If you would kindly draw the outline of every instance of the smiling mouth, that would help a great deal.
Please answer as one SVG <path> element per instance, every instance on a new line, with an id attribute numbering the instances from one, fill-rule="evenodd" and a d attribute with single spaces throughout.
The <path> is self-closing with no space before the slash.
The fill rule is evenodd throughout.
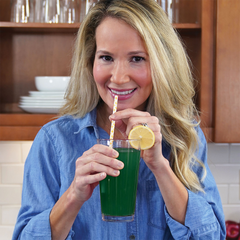
<path id="1" fill-rule="evenodd" d="M 131 90 L 121 91 L 110 89 L 111 92 L 116 95 L 127 95 L 132 93 L 137 89 L 135 88 Z"/>

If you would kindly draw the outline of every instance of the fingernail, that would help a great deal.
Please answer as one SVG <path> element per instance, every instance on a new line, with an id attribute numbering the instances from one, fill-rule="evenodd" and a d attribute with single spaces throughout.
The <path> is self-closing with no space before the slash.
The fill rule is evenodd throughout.
<path id="1" fill-rule="evenodd" d="M 100 173 L 101 178 L 102 177 L 105 177 L 107 175 L 105 174 L 107 173 L 104 172 Z"/>
<path id="2" fill-rule="evenodd" d="M 120 171 L 116 170 L 114 170 L 114 175 L 118 176 L 120 173 Z"/>
<path id="3" fill-rule="evenodd" d="M 123 162 L 119 161 L 118 164 L 119 167 L 121 168 L 125 167 L 124 166 Z"/>
<path id="4" fill-rule="evenodd" d="M 113 150 L 113 155 L 114 157 L 118 157 L 119 153 L 115 150 Z"/>

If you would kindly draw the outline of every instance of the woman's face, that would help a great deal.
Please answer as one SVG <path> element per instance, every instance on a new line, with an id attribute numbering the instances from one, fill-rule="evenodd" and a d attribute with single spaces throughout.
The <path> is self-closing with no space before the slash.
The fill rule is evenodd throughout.
<path id="1" fill-rule="evenodd" d="M 152 81 L 150 69 L 149 57 L 142 40 L 138 34 L 139 33 L 123 21 L 114 18 L 106 17 L 96 29 L 96 50 L 93 68 L 93 74 L 97 87 L 99 93 L 108 108 L 107 111 L 111 114 L 115 95 L 118 95 L 118 110 L 122 110 L 128 108 L 136 108 L 134 109 L 144 110 L 148 98 L 152 90 Z"/>

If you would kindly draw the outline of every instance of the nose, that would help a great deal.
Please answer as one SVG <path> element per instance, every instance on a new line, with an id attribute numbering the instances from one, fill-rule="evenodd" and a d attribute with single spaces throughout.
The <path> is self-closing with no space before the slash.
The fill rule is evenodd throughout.
<path id="1" fill-rule="evenodd" d="M 110 77 L 111 82 L 115 83 L 119 85 L 126 83 L 130 81 L 129 73 L 128 72 L 128 67 L 124 64 L 126 63 L 120 62 L 116 62 L 118 63 L 115 63 L 111 73 L 111 79 Z"/>

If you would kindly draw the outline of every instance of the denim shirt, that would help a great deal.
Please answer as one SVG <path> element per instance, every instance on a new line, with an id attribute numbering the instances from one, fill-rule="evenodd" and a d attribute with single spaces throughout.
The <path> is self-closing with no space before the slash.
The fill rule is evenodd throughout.
<path id="1" fill-rule="evenodd" d="M 198 158 L 202 160 L 206 167 L 207 171 L 207 176 L 203 182 L 205 193 L 194 193 L 188 190 L 188 201 L 185 224 L 183 225 L 174 220 L 168 213 L 160 191 L 154 176 L 141 158 L 140 164 L 135 217 L 133 222 L 124 223 L 104 222 L 101 218 L 100 195 L 98 185 L 95 189 L 90 199 L 83 204 L 68 235 L 67 240 L 125 240 L 129 239 L 144 240 L 192 239 L 205 240 L 221 240 L 225 239 L 225 222 L 220 197 L 213 177 L 209 169 L 206 161 L 207 153 L 207 145 L 203 134 L 200 128 L 198 128 L 199 144 L 199 149 L 197 153 Z M 96 109 L 81 118 L 74 118 L 70 116 L 65 116 L 51 122 L 42 127 L 35 139 L 33 143 L 25 164 L 22 194 L 22 205 L 19 212 L 12 239 L 31 240 L 51 240 L 51 231 L 49 217 L 52 208 L 61 196 L 69 187 L 74 178 L 75 170 L 75 162 L 84 152 L 93 146 L 97 142 L 97 138 L 109 138 L 109 134 L 97 126 L 96 121 Z M 163 142 L 163 153 L 164 157 L 169 159 L 170 151 L 170 147 L 167 143 Z M 201 179 L 203 172 L 199 166 L 194 169 Z"/>

